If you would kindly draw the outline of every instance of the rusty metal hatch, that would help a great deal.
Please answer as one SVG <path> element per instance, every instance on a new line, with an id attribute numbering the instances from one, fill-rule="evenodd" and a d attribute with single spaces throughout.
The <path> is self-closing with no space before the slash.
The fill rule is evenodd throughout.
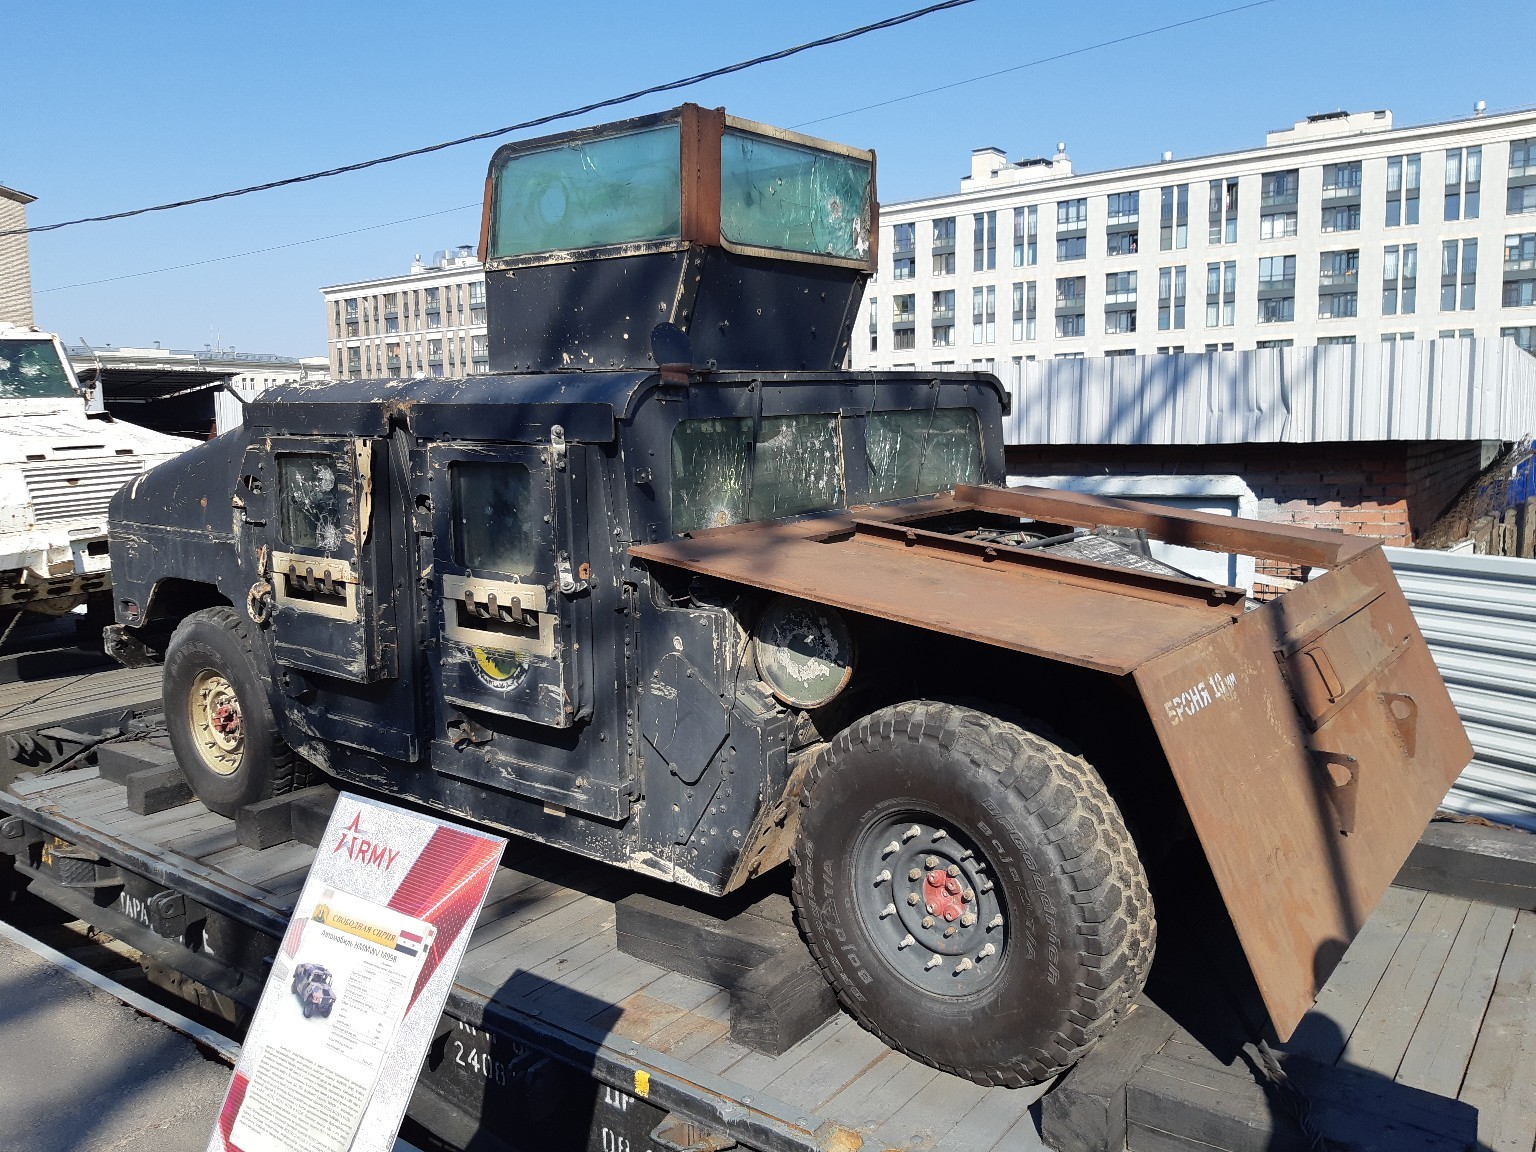
<path id="1" fill-rule="evenodd" d="M 1287 1038 L 1399 869 L 1448 787 L 1471 758 L 1470 745 L 1381 548 L 1368 539 L 1043 489 L 958 486 L 952 494 L 789 521 L 738 525 L 632 549 L 639 558 L 1131 678 L 1150 716 L 1278 1034 Z M 983 513 L 1067 525 L 1141 530 L 1158 540 L 1329 570 L 1268 604 L 1252 609 L 1239 591 L 1192 579 L 1101 564 L 947 534 L 933 527 L 963 513 Z"/>

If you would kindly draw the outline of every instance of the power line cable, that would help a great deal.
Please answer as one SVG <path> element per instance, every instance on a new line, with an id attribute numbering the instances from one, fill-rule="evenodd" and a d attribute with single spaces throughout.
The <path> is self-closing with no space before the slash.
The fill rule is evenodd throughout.
<path id="1" fill-rule="evenodd" d="M 1059 61 L 1100 49 L 1133 41 L 1277 2 L 1277 0 L 1256 0 L 1248 3 L 1073 49 L 1018 65 L 885 100 L 794 124 L 792 128 L 801 128 L 949 90 L 966 85 Z"/>
<path id="2" fill-rule="evenodd" d="M 38 295 L 75 288 L 105 284 L 247 257 L 353 235 L 466 210 L 481 207 L 479 202 L 463 205 L 382 223 L 365 226 L 327 235 L 292 241 L 257 249 L 208 258 L 181 264 L 87 281 L 60 285 L 35 290 Z"/>
<path id="3" fill-rule="evenodd" d="M 0 236 L 50 232 L 82 224 L 105 222 L 206 203 L 354 172 L 471 143 L 491 139 L 630 102 L 659 93 L 674 91 L 809 51 L 909 23 L 934 13 L 971 4 L 976 0 L 942 0 L 919 9 L 698 74 L 511 125 L 339 167 L 187 199 L 96 216 L 0 232 Z"/>

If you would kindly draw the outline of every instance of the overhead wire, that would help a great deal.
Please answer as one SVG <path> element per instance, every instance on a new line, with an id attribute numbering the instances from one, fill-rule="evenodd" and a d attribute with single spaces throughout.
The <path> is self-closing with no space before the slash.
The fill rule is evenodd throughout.
<path id="1" fill-rule="evenodd" d="M 89 223 L 100 223 L 208 203 L 355 172 L 480 141 L 492 139 L 638 100 L 644 97 L 677 90 L 810 51 L 909 23 L 937 12 L 969 5 L 976 0 L 943 0 L 895 16 L 700 73 L 506 126 L 328 169 L 166 203 L 0 232 L 0 237 L 50 232 Z"/>
<path id="2" fill-rule="evenodd" d="M 232 253 L 165 267 L 37 289 L 37 295 L 69 289 L 98 285 L 185 269 L 247 257 L 349 236 L 475 208 L 481 208 L 479 201 L 468 204 L 421 214 L 397 220 L 364 226 L 322 236 L 292 241 L 237 253 Z"/>
<path id="3" fill-rule="evenodd" d="M 1278 0 L 1254 0 L 1246 3 L 1058 53 L 1020 64 L 835 113 L 800 122 L 790 127 L 801 128 L 915 99 L 1020 71 L 1063 60 L 1097 50 L 1118 45 L 1278 2 Z"/>

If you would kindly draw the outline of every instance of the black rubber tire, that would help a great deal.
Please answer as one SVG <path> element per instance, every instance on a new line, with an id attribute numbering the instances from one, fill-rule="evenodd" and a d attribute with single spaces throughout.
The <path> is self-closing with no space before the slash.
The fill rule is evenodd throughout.
<path id="1" fill-rule="evenodd" d="M 315 1010 L 312 1004 L 305 1000 L 302 1004 L 302 1012 L 305 1019 L 312 1018 Z"/>
<path id="2" fill-rule="evenodd" d="M 984 1085 L 1020 1086 L 1039 1082 L 1070 1068 L 1127 1012 L 1146 981 L 1155 945 L 1155 920 L 1146 876 L 1122 816 L 1093 767 L 1031 722 L 1010 722 L 973 708 L 927 700 L 888 707 L 858 721 L 836 737 L 808 772 L 793 854 L 793 903 L 811 951 L 849 1014 L 892 1046 L 925 1063 Z M 855 855 L 867 829 L 879 827 L 894 814 L 927 814 L 975 847 L 977 860 L 985 860 L 1010 928 L 991 982 L 969 995 L 937 994 L 912 982 L 905 958 L 879 939 L 855 897 Z"/>
<path id="3" fill-rule="evenodd" d="M 288 746 L 278 732 L 267 691 L 273 668 L 260 635 L 232 607 L 214 607 L 190 614 L 177 627 L 167 647 L 162 678 L 166 725 L 179 764 L 194 794 L 210 810 L 232 818 L 239 808 L 310 783 L 310 768 Z M 217 672 L 229 682 L 239 703 L 244 739 L 240 762 L 231 774 L 221 775 L 206 764 L 193 734 L 188 704 L 196 677 L 205 670 Z"/>

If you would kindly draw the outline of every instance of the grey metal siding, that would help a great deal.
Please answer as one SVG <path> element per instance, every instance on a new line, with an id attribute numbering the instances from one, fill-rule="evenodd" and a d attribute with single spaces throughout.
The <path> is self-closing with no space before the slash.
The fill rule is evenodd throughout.
<path id="1" fill-rule="evenodd" d="M 0 322 L 8 322 L 26 327 L 33 323 L 32 293 L 27 238 L 25 234 L 7 236 L 0 235 Z M 25 205 L 0 194 L 0 233 L 12 231 L 26 227 Z"/>
<path id="2" fill-rule="evenodd" d="M 1536 560 L 1387 548 L 1387 554 L 1474 746 L 1474 759 L 1455 784 L 1445 802 L 1447 809 L 1536 830 Z"/>
<path id="3" fill-rule="evenodd" d="M 1010 382 L 1015 404 L 1004 426 L 1007 444 L 1179 445 L 1341 441 L 1518 440 L 1536 430 L 1536 359 L 1507 339 L 1427 341 L 1355 346 L 1322 346 L 1207 354 L 1041 360 L 1021 363 L 1017 379 Z"/>

